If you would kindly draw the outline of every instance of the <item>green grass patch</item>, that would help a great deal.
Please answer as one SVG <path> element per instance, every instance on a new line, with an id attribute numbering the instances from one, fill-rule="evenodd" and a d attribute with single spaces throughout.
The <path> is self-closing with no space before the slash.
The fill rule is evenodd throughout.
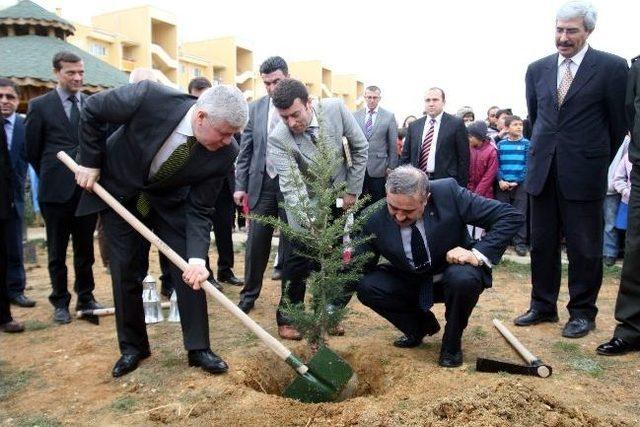
<path id="1" fill-rule="evenodd" d="M 27 370 L 23 370 L 16 372 L 9 372 L 2 370 L 4 371 L 0 371 L 0 401 L 12 394 L 20 390 L 28 383 L 32 376 L 32 372 Z"/>
<path id="2" fill-rule="evenodd" d="M 49 417 L 45 415 L 36 415 L 19 419 L 17 425 L 17 426 L 22 427 L 55 427 L 60 426 L 63 424 L 55 419 Z"/>
<path id="3" fill-rule="evenodd" d="M 486 330 L 481 326 L 474 326 L 469 333 L 473 338 L 480 339 L 486 337 L 488 334 Z"/>
<path id="4" fill-rule="evenodd" d="M 183 363 L 181 358 L 175 352 L 164 350 L 163 353 L 163 357 L 161 362 L 161 366 L 164 368 L 172 368 L 182 364 Z"/>
<path id="5" fill-rule="evenodd" d="M 603 366 L 597 361 L 584 355 L 584 354 L 580 346 L 576 343 L 572 343 L 564 341 L 558 341 L 553 345 L 553 349 L 565 355 L 564 360 L 569 367 L 574 370 L 579 372 L 583 372 L 595 377 L 601 376 L 604 371 Z"/>
<path id="6" fill-rule="evenodd" d="M 132 410 L 138 403 L 136 399 L 130 396 L 121 396 L 112 402 L 111 407 L 115 410 L 121 412 L 128 412 Z"/>
<path id="7" fill-rule="evenodd" d="M 51 323 L 44 322 L 37 320 L 27 320 L 24 324 L 27 331 L 33 331 L 42 330 L 47 328 L 52 325 L 49 324 Z"/>
<path id="8" fill-rule="evenodd" d="M 603 269 L 603 274 L 604 278 L 613 279 L 617 279 L 619 280 L 621 275 L 622 269 L 621 267 L 616 265 L 612 266 L 607 266 L 605 265 Z"/>

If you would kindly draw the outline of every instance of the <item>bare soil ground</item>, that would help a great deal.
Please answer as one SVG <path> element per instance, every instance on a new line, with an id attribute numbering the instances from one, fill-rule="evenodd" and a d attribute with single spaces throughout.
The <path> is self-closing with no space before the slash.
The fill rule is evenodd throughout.
<path id="1" fill-rule="evenodd" d="M 637 353 L 615 358 L 597 357 L 594 347 L 609 339 L 614 325 L 613 313 L 620 267 L 608 268 L 599 301 L 598 328 L 584 339 L 566 340 L 559 335 L 566 318 L 566 284 L 560 295 L 561 322 L 522 329 L 511 326 L 511 320 L 528 306 L 530 287 L 529 266 L 508 262 L 496 268 L 493 288 L 484 292 L 473 314 L 463 340 L 465 364 L 459 369 L 444 369 L 437 366 L 441 334 L 429 338 L 417 349 L 401 350 L 390 345 L 399 332 L 354 299 L 351 304 L 354 313 L 346 322 L 347 335 L 331 338 L 330 346 L 343 355 L 360 375 L 356 397 L 339 403 L 303 404 L 278 395 L 294 374 L 250 333 L 211 300 L 209 306 L 212 348 L 229 362 L 230 373 L 215 377 L 187 365 L 179 325 L 165 322 L 148 326 L 153 353 L 135 372 L 116 380 L 109 374 L 118 354 L 113 317 L 102 318 L 99 327 L 75 319 L 70 325 L 58 326 L 51 322 L 52 309 L 47 300 L 49 284 L 44 250 L 38 249 L 38 265 L 28 266 L 28 294 L 39 302 L 34 309 L 13 308 L 14 317 L 27 323 L 28 331 L 17 335 L 0 334 L 0 426 L 98 425 L 172 425 L 273 426 L 350 425 L 383 426 L 415 425 L 434 426 L 640 426 L 640 365 Z M 552 377 L 545 379 L 504 374 L 487 374 L 474 371 L 477 356 L 521 362 L 519 358 L 490 323 L 492 318 L 501 319 L 530 350 L 554 368 Z M 266 278 L 263 293 L 251 315 L 271 333 L 276 334 L 274 310 L 279 297 L 279 285 Z M 111 304 L 110 278 L 96 261 L 96 297 L 107 306 Z M 234 301 L 238 300 L 239 288 L 225 286 L 225 294 Z M 297 354 L 309 355 L 304 343 L 291 345 Z M 235 272 L 242 275 L 242 253 L 238 253 Z M 155 254 L 151 259 L 154 275 L 159 271 Z M 443 307 L 436 306 L 436 315 L 443 323 Z"/>

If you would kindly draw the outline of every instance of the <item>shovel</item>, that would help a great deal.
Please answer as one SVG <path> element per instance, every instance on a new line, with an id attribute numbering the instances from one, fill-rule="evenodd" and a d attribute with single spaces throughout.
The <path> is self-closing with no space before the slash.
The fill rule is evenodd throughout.
<path id="1" fill-rule="evenodd" d="M 267 332 L 218 290 L 207 280 L 202 285 L 203 290 L 238 319 L 284 361 L 298 373 L 297 377 L 284 391 L 284 396 L 308 403 L 315 403 L 335 401 L 346 398 L 354 390 L 357 379 L 353 370 L 344 359 L 326 347 L 322 347 L 309 361 L 306 365 L 281 343 Z M 92 191 L 106 203 L 128 223 L 178 267 L 182 272 L 188 267 L 188 263 L 183 259 L 113 197 L 100 184 L 95 183 Z M 73 159 L 61 150 L 56 156 L 72 171 L 77 172 L 78 166 Z"/>
<path id="2" fill-rule="evenodd" d="M 522 365 L 503 361 L 482 358 L 478 358 L 476 362 L 476 370 L 479 372 L 492 372 L 490 373 L 505 372 L 513 374 L 536 376 L 543 378 L 549 377 L 552 373 L 552 367 L 543 363 L 540 359 L 533 355 L 498 319 L 493 319 L 494 325 L 503 336 L 527 363 L 526 365 Z"/>

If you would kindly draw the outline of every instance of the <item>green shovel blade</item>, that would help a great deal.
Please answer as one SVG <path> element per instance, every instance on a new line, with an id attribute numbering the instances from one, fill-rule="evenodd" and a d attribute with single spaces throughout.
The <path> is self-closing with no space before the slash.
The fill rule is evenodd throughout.
<path id="1" fill-rule="evenodd" d="M 353 370 L 347 362 L 337 354 L 324 345 L 307 363 L 309 370 L 306 374 L 297 376 L 295 380 L 285 389 L 283 395 L 286 397 L 298 400 L 305 403 L 315 403 L 336 401 L 351 379 L 354 374 Z"/>

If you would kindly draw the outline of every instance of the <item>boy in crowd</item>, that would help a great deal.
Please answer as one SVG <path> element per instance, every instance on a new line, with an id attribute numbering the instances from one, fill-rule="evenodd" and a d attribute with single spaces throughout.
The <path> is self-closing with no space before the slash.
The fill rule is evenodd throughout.
<path id="1" fill-rule="evenodd" d="M 523 121 L 519 116 L 511 115 L 503 119 L 506 131 L 506 138 L 498 142 L 498 189 L 496 195 L 497 200 L 511 205 L 525 216 L 527 211 L 527 194 L 523 186 L 527 171 L 527 157 L 531 141 L 523 137 Z M 513 239 L 516 252 L 519 256 L 525 256 L 529 250 L 526 244 L 526 222 L 524 222 Z"/>

